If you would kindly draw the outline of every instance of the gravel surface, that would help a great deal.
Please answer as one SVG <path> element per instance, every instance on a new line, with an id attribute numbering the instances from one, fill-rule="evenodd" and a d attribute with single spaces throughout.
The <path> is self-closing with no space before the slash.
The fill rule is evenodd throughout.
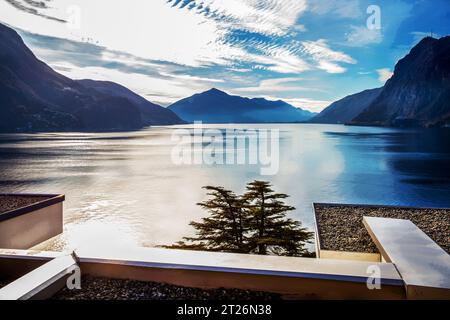
<path id="1" fill-rule="evenodd" d="M 327 250 L 340 251 L 358 252 L 379 253 L 376 247 L 371 239 L 362 222 L 363 216 L 367 216 L 391 218 L 404 219 L 410 220 L 419 228 L 444 249 L 448 253 L 450 253 L 450 209 L 408 209 L 388 207 L 373 207 L 349 206 L 337 206 L 315 205 L 316 217 L 320 235 L 321 245 L 321 249 Z"/>
<path id="2" fill-rule="evenodd" d="M 64 289 L 55 295 L 52 299 L 61 300 L 276 300 L 281 299 L 279 295 L 269 293 L 232 289 L 204 290 L 151 282 L 111 279 L 88 277 L 82 277 L 82 290 L 72 290 Z"/>
<path id="3" fill-rule="evenodd" d="M 37 196 L 10 196 L 0 195 L 0 214 L 6 212 L 23 207 L 48 199 L 47 197 Z"/>

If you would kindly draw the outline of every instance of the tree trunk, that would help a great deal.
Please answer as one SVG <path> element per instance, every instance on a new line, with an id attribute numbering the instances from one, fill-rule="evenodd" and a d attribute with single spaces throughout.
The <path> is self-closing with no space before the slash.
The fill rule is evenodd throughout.
<path id="1" fill-rule="evenodd" d="M 261 199 L 262 199 L 260 211 L 261 213 L 261 217 L 259 231 L 259 238 L 262 239 L 263 239 L 265 232 L 265 197 L 264 192 L 261 192 Z M 266 255 L 266 245 L 260 243 L 258 246 L 258 253 L 262 255 Z"/>

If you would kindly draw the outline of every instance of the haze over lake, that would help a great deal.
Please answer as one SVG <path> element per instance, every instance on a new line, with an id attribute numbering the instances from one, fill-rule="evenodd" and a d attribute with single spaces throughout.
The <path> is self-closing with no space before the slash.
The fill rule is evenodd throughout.
<path id="1" fill-rule="evenodd" d="M 65 249 L 90 246 L 152 246 L 172 243 L 193 232 L 188 223 L 206 215 L 196 204 L 205 199 L 205 192 L 200 187 L 207 185 L 220 185 L 241 193 L 246 183 L 256 179 L 272 181 L 276 191 L 290 194 L 288 202 L 298 208 L 292 215 L 309 227 L 313 227 L 312 202 L 364 203 L 440 207 L 450 207 L 450 129 L 401 129 L 301 124 L 279 125 L 207 125 L 203 127 L 220 129 L 231 128 L 280 128 L 280 170 L 275 176 L 261 176 L 259 165 L 175 165 L 170 157 L 175 142 L 171 140 L 173 129 L 182 128 L 192 130 L 192 126 L 156 127 L 133 132 L 99 133 L 0 134 L 0 192 L 61 193 L 66 195 L 64 212 L 65 227 L 64 234 L 46 244 L 49 249 Z"/>

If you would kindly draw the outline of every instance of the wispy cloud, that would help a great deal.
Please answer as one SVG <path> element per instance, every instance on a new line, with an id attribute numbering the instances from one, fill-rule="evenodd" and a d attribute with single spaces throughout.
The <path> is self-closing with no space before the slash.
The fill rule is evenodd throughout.
<path id="1" fill-rule="evenodd" d="M 150 77 L 144 74 L 124 72 L 116 69 L 112 69 L 101 67 L 80 67 L 66 63 L 63 65 L 56 66 L 58 70 L 65 75 L 74 79 L 84 79 L 88 78 L 93 80 L 110 81 L 114 78 L 114 82 L 118 83 L 128 88 L 154 102 L 163 105 L 168 105 L 180 99 L 211 88 L 210 86 L 196 81 L 188 81 L 171 77 L 158 77 L 154 76 Z"/>
<path id="2" fill-rule="evenodd" d="M 297 83 L 303 79 L 301 78 L 274 78 L 272 79 L 267 79 L 260 81 L 259 86 L 248 87 L 244 87 L 233 89 L 234 92 L 242 93 L 263 94 L 269 94 L 275 92 L 286 92 L 309 91 L 315 91 L 318 89 L 308 88 L 300 85 Z"/>
<path id="3" fill-rule="evenodd" d="M 323 15 L 331 13 L 341 18 L 349 18 L 353 19 L 358 18 L 362 16 L 362 11 L 360 7 L 360 4 L 358 0 L 336 0 L 332 1 L 326 0 L 315 0 L 311 2 L 309 10 L 312 12 Z"/>
<path id="4" fill-rule="evenodd" d="M 248 0 L 167 0 L 172 6 L 183 10 L 194 11 L 210 19 L 214 19 L 224 28 L 228 30 L 232 29 L 249 31 L 269 35 L 285 35 L 290 28 L 295 26 L 298 18 L 307 8 L 307 0 L 266 0 L 262 1 Z"/>
<path id="5" fill-rule="evenodd" d="M 264 50 L 261 54 L 253 54 L 245 53 L 241 58 L 245 61 L 250 62 L 254 64 L 254 68 L 258 68 L 273 71 L 279 73 L 285 74 L 292 73 L 301 73 L 311 69 L 310 65 L 304 60 L 300 57 L 294 54 L 285 48 L 273 48 L 268 50 Z"/>
<path id="6" fill-rule="evenodd" d="M 66 20 L 55 17 L 45 13 L 42 13 L 49 9 L 47 4 L 53 0 L 38 1 L 30 0 L 2 0 L 8 3 L 15 8 L 21 11 L 51 20 L 57 21 L 65 24 Z"/>
<path id="7" fill-rule="evenodd" d="M 215 78 L 209 78 L 205 77 L 193 76 L 185 74 L 171 74 L 163 72 L 160 72 L 160 75 L 168 77 L 168 78 L 179 79 L 186 81 L 195 81 L 211 83 L 224 83 L 225 81 L 226 80 Z"/>
<path id="8" fill-rule="evenodd" d="M 323 39 L 320 39 L 316 41 L 306 41 L 302 42 L 304 52 L 310 55 L 317 64 L 317 68 L 325 71 L 329 73 L 344 73 L 347 69 L 338 63 L 356 64 L 356 60 L 350 56 L 342 52 L 333 50 L 328 46 L 327 41 Z"/>
<path id="9" fill-rule="evenodd" d="M 378 80 L 383 84 L 393 76 L 393 72 L 388 68 L 377 69 L 378 76 Z"/>
<path id="10" fill-rule="evenodd" d="M 346 45 L 356 47 L 361 47 L 373 44 L 380 44 L 383 40 L 383 34 L 381 29 L 369 29 L 364 24 L 360 26 L 351 26 L 350 31 L 346 36 Z"/>
<path id="11" fill-rule="evenodd" d="M 299 108 L 313 112 L 319 112 L 321 111 L 332 103 L 332 101 L 321 100 L 317 100 L 308 98 L 281 98 L 281 101 L 282 100 L 298 108 Z M 279 100 L 280 98 L 274 96 L 273 96 L 266 97 L 270 100 Z"/>

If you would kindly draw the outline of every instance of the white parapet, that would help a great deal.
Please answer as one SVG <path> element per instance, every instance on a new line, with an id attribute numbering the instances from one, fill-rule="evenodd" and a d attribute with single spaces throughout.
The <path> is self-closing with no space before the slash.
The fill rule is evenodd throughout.
<path id="1" fill-rule="evenodd" d="M 94 276 L 160 282 L 189 287 L 195 287 L 205 289 L 230 288 L 271 292 L 278 293 L 288 298 L 345 299 L 403 299 L 405 295 L 402 280 L 393 264 L 385 263 L 290 257 L 269 256 L 193 251 L 149 248 L 128 248 L 124 250 L 76 250 L 82 272 Z M 373 270 L 377 270 L 377 274 L 380 288 L 374 290 L 366 284 L 373 278 Z"/>
<path id="2" fill-rule="evenodd" d="M 269 256 L 145 248 L 105 248 L 101 250 L 75 250 L 77 264 L 81 270 L 81 274 L 99 277 L 148 281 L 206 289 L 231 288 L 279 293 L 285 298 L 332 299 L 405 299 L 404 284 L 394 265 L 390 263 L 377 263 L 369 262 Z M 32 262 L 46 263 L 40 267 L 4 288 L 1 292 L 0 299 L 5 298 L 4 290 L 6 289 L 10 299 L 33 298 L 46 298 L 58 288 L 62 288 L 66 284 L 61 282 L 74 262 L 71 256 L 55 257 L 55 253 L 31 251 L 0 250 L 0 270 L 5 263 L 4 272 L 16 272 L 9 269 L 10 261 L 15 261 L 17 267 Z M 373 285 L 372 280 L 379 283 L 379 287 L 368 286 L 368 282 Z M 56 286 L 49 286 L 52 281 Z"/>
<path id="3" fill-rule="evenodd" d="M 450 299 L 450 256 L 421 230 L 409 220 L 369 217 L 364 217 L 363 222 L 385 261 L 395 264 L 406 286 L 407 294 L 408 298 L 415 299 Z"/>
<path id="4" fill-rule="evenodd" d="M 23 249 L 28 249 L 40 243 L 58 235 L 63 232 L 63 207 L 64 195 L 37 195 L 11 194 L 10 197 L 41 197 L 44 199 L 32 204 L 6 212 L 0 213 L 0 248 Z"/>
<path id="5" fill-rule="evenodd" d="M 66 279 L 72 274 L 73 269 L 77 267 L 76 261 L 74 259 L 71 255 L 67 255 L 55 258 L 11 283 L 0 290 L 0 300 L 18 300 L 41 299 L 49 298 L 55 293 L 64 287 Z"/>

